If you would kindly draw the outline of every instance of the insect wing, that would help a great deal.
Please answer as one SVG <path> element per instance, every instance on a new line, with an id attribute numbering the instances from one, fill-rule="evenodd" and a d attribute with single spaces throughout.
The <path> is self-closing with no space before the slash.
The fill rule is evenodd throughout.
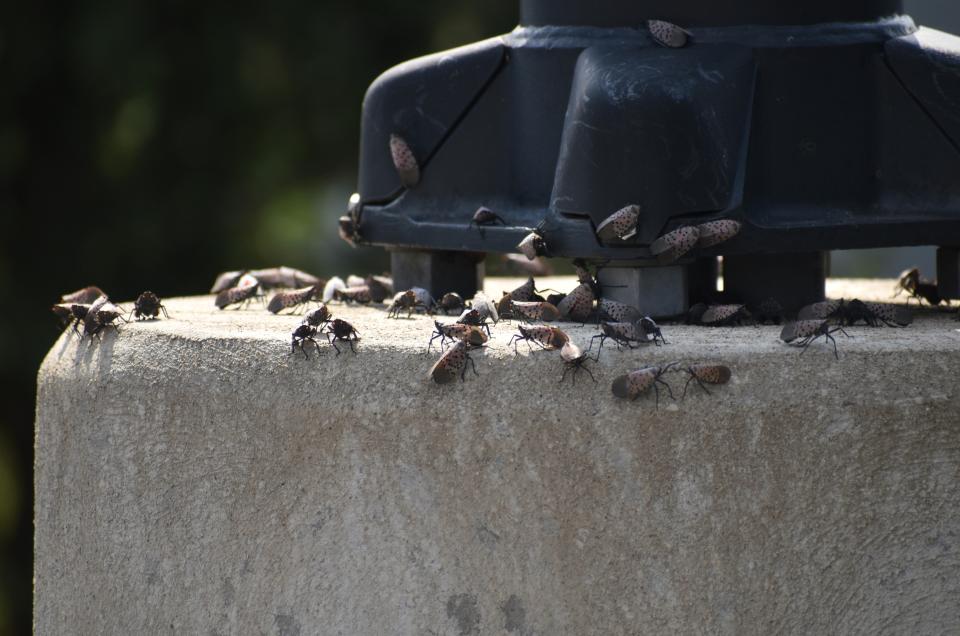
<path id="1" fill-rule="evenodd" d="M 693 226 L 685 226 L 672 231 L 660 237 L 650 245 L 650 249 L 651 253 L 656 256 L 663 262 L 671 262 L 677 260 L 688 252 L 696 245 L 699 238 L 699 230 Z"/>
<path id="2" fill-rule="evenodd" d="M 568 317 L 578 321 L 584 322 L 588 319 L 593 308 L 594 296 L 590 285 L 586 284 L 581 284 L 559 302 L 557 309 L 561 317 Z"/>
<path id="3" fill-rule="evenodd" d="M 697 227 L 699 235 L 698 242 L 698 247 L 703 248 L 710 247 L 726 241 L 732 238 L 738 234 L 742 226 L 740 222 L 729 219 L 724 219 L 701 224 Z"/>
<path id="4" fill-rule="evenodd" d="M 602 241 L 625 240 L 631 238 L 636 234 L 636 227 L 639 219 L 640 211 L 640 207 L 636 205 L 628 205 L 609 216 L 597 226 L 597 236 Z"/>
<path id="5" fill-rule="evenodd" d="M 395 134 L 391 134 L 389 142 L 391 156 L 393 164 L 400 178 L 401 182 L 405 187 L 410 188 L 417 185 L 420 179 L 420 168 L 416 158 L 412 150 L 406 140 L 400 136 Z"/>
<path id="6" fill-rule="evenodd" d="M 672 23 L 660 20 L 648 20 L 648 28 L 654 41 L 663 46 L 671 48 L 682 48 L 688 43 L 688 32 L 676 25 Z"/>

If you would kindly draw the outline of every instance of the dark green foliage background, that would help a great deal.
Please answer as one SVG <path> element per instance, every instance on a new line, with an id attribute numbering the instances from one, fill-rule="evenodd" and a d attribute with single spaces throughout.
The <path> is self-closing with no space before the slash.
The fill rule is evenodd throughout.
<path id="1" fill-rule="evenodd" d="M 516 21 L 516 0 L 473 1 L 451 0 L 325 2 L 316 0 L 279 0 L 271 3 L 221 2 L 112 2 L 101 0 L 55 4 L 40 0 L 0 5 L 0 347 L 0 383 L 4 396 L 0 413 L 0 634 L 30 629 L 32 538 L 32 429 L 36 370 L 58 332 L 48 306 L 62 293 L 95 282 L 117 299 L 129 299 L 146 288 L 165 296 L 206 292 L 215 273 L 223 269 L 287 264 L 323 274 L 382 270 L 388 263 L 381 250 L 351 250 L 336 237 L 335 223 L 355 182 L 361 98 L 367 86 L 382 70 L 412 57 L 508 31 Z M 918 1 L 909 6 L 919 18 L 950 27 L 948 14 L 960 13 L 951 2 Z M 888 259 L 883 266 L 860 272 L 895 272 Z"/>

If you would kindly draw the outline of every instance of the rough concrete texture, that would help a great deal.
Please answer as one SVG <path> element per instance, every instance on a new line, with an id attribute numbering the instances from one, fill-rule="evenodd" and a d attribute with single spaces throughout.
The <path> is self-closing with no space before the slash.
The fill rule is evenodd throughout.
<path id="1" fill-rule="evenodd" d="M 424 378 L 437 354 L 425 354 L 430 319 L 386 320 L 384 309 L 333 306 L 334 313 L 353 322 L 363 336 L 358 355 L 289 356 L 289 333 L 300 318 L 268 315 L 264 310 L 216 311 L 210 297 L 168 300 L 171 319 L 131 325 L 90 347 L 64 335 L 53 347 L 40 370 L 36 442 L 36 633 L 357 634 L 592 634 L 957 633 L 960 629 L 960 406 L 957 392 L 960 334 L 951 314 L 928 310 L 908 329 L 857 327 L 839 339 L 841 360 L 819 342 L 804 354 L 779 342 L 777 327 L 707 328 L 664 326 L 669 345 L 621 352 L 605 347 L 592 381 L 558 384 L 562 367 L 557 352 L 513 353 L 505 344 L 516 326 L 499 324 L 490 348 L 475 355 L 480 376 L 439 388 Z M 610 380 L 628 368 L 674 360 L 727 362 L 733 381 L 707 395 L 695 387 L 681 403 L 644 396 L 632 404 L 612 398 Z M 830 295 L 886 296 L 892 285 L 831 282 Z M 593 328 L 563 325 L 578 342 L 586 343 Z M 541 286 L 571 288 L 572 280 L 548 279 Z M 513 284 L 492 278 L 486 286 L 496 293 Z"/>

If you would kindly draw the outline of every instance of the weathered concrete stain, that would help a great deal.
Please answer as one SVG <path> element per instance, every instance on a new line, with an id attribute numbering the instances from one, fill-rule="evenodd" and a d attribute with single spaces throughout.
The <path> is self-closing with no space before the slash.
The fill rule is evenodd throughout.
<path id="1" fill-rule="evenodd" d="M 515 595 L 511 595 L 500 607 L 501 611 L 504 616 L 504 629 L 509 632 L 515 632 L 523 634 L 526 626 L 526 611 L 519 597 Z"/>
<path id="2" fill-rule="evenodd" d="M 452 595 L 448 599 L 446 605 L 447 616 L 456 621 L 460 636 L 467 636 L 480 633 L 480 627 L 481 615 L 476 596 L 465 593 Z"/>
<path id="3" fill-rule="evenodd" d="M 302 627 L 299 621 L 294 616 L 287 614 L 277 614 L 274 616 L 278 632 L 278 636 L 300 636 Z"/>

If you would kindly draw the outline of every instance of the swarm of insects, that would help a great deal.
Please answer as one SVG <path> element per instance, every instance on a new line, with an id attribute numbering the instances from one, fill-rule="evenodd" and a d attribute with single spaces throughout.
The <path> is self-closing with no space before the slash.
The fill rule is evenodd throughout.
<path id="1" fill-rule="evenodd" d="M 332 319 L 323 326 L 323 331 L 326 335 L 339 356 L 340 350 L 336 345 L 336 341 L 340 340 L 348 343 L 351 351 L 356 355 L 356 351 L 354 343 L 360 339 L 359 334 L 351 324 L 341 319 Z"/>
<path id="2" fill-rule="evenodd" d="M 670 232 L 658 238 L 650 245 L 650 251 L 662 263 L 667 263 L 675 261 L 687 253 L 697 245 L 699 238 L 699 230 L 694 226 L 684 226 Z"/>
<path id="3" fill-rule="evenodd" d="M 779 338 L 786 343 L 801 347 L 801 355 L 805 352 L 810 343 L 821 337 L 833 343 L 835 357 L 839 359 L 836 342 L 832 334 L 838 331 L 848 336 L 841 326 L 832 326 L 828 320 L 799 320 L 785 323 Z"/>
<path id="4" fill-rule="evenodd" d="M 107 296 L 104 295 L 95 300 L 86 312 L 83 320 L 84 330 L 83 335 L 90 336 L 92 341 L 93 336 L 99 337 L 103 330 L 110 327 L 118 332 L 119 328 L 115 321 L 119 319 L 123 320 L 124 310 L 108 300 Z"/>
<path id="5" fill-rule="evenodd" d="M 438 313 L 442 311 L 444 315 L 448 315 L 452 312 L 461 313 L 466 309 L 466 304 L 462 297 L 455 292 L 449 292 L 444 294 L 434 307 L 434 311 Z"/>
<path id="6" fill-rule="evenodd" d="M 697 226 L 699 235 L 697 247 L 702 248 L 708 248 L 726 241 L 734 237 L 740 232 L 742 226 L 741 222 L 730 219 L 722 219 L 704 223 Z"/>
<path id="7" fill-rule="evenodd" d="M 634 400 L 641 394 L 647 391 L 652 387 L 655 391 L 657 409 L 659 405 L 659 395 L 658 384 L 665 386 L 671 398 L 674 399 L 670 386 L 662 380 L 661 376 L 672 368 L 677 363 L 671 363 L 665 367 L 651 366 L 637 369 L 614 379 L 611 388 L 614 396 L 624 399 Z"/>
<path id="8" fill-rule="evenodd" d="M 267 306 L 268 311 L 275 314 L 285 309 L 292 309 L 294 313 L 311 301 L 315 299 L 319 293 L 319 289 L 315 286 L 311 286 L 295 290 L 277 292 L 270 300 Z"/>
<path id="9" fill-rule="evenodd" d="M 709 395 L 710 393 L 705 384 L 719 385 L 728 383 L 732 375 L 729 367 L 721 364 L 692 364 L 681 370 L 689 374 L 689 378 L 686 381 L 681 399 L 685 398 L 689 383 L 695 380 L 704 391 Z"/>
<path id="10" fill-rule="evenodd" d="M 435 330 L 432 334 L 428 346 L 428 354 L 431 349 L 434 341 L 439 337 L 441 350 L 445 349 L 447 339 L 448 340 L 456 341 L 465 340 L 472 346 L 477 347 L 481 346 L 488 341 L 488 337 L 481 326 L 468 325 L 461 323 L 443 324 L 435 320 Z"/>
<path id="11" fill-rule="evenodd" d="M 546 243 L 542 236 L 536 232 L 531 232 L 517 245 L 517 249 L 529 260 L 533 260 L 539 256 L 545 256 L 547 251 L 546 247 Z"/>
<path id="12" fill-rule="evenodd" d="M 398 134 L 391 134 L 389 141 L 389 146 L 393 164 L 400 178 L 402 184 L 407 188 L 411 188 L 417 185 L 420 179 L 420 168 L 417 160 L 412 150 L 406 140 Z"/>
<path id="13" fill-rule="evenodd" d="M 106 295 L 99 287 L 93 286 L 89 286 L 79 290 L 63 295 L 60 301 L 61 304 L 78 304 L 89 305 L 99 298 Z"/>
<path id="14" fill-rule="evenodd" d="M 560 348 L 569 341 L 567 334 L 558 328 L 547 326 L 537 326 L 525 327 L 521 325 L 518 328 L 519 333 L 512 336 L 507 345 L 514 345 L 515 355 L 518 355 L 517 344 L 521 341 L 526 342 L 529 350 L 532 351 L 531 342 L 537 344 L 541 349 L 548 350 L 554 350 Z"/>
<path id="15" fill-rule="evenodd" d="M 143 291 L 135 301 L 132 313 L 133 317 L 138 320 L 147 319 L 157 319 L 162 311 L 165 318 L 170 318 L 165 307 L 161 302 L 160 298 L 154 293 L 150 291 Z"/>
<path id="16" fill-rule="evenodd" d="M 845 326 L 852 326 L 862 321 L 868 326 L 875 327 L 883 325 L 904 327 L 912 323 L 912 314 L 909 309 L 897 305 L 869 302 L 865 302 L 855 299 L 848 301 L 842 299 L 815 303 L 802 308 L 798 315 L 798 320 L 820 320 L 827 319 L 834 320 Z"/>
<path id="17" fill-rule="evenodd" d="M 411 317 L 412 313 L 418 309 L 429 310 L 429 305 L 424 302 L 425 297 L 423 293 L 418 294 L 416 288 L 397 293 L 388 309 L 388 318 L 398 318 L 400 313 L 405 310 L 407 313 L 407 318 Z M 426 298 L 429 298 L 429 293 L 426 293 Z M 426 292 L 426 290 L 421 290 L 421 292 Z"/>
<path id="18" fill-rule="evenodd" d="M 905 291 L 908 295 L 908 301 L 915 298 L 919 303 L 925 301 L 931 305 L 939 305 L 943 300 L 940 295 L 937 283 L 921 277 L 919 269 L 915 267 L 901 272 L 894 295 L 896 296 Z"/>
<path id="19" fill-rule="evenodd" d="M 741 326 L 746 323 L 752 324 L 756 325 L 756 322 L 751 314 L 745 306 L 740 304 L 732 304 L 728 305 L 714 305 L 707 307 L 700 317 L 699 324 L 707 326 Z"/>
<path id="20" fill-rule="evenodd" d="M 596 380 L 589 368 L 585 364 L 589 357 L 584 351 L 571 340 L 567 340 L 563 345 L 560 351 L 560 355 L 564 366 L 564 370 L 560 382 L 563 382 L 568 372 L 573 371 L 572 381 L 575 383 L 577 373 L 582 370 L 586 372 L 595 383 Z"/>
<path id="21" fill-rule="evenodd" d="M 221 310 L 232 305 L 238 305 L 238 308 L 247 306 L 252 299 L 259 297 L 261 287 L 258 279 L 249 274 L 244 274 L 238 281 L 236 286 L 226 289 L 218 293 L 215 299 L 215 305 Z"/>
<path id="22" fill-rule="evenodd" d="M 605 219 L 597 227 L 596 232 L 599 239 L 608 242 L 618 240 L 627 240 L 635 236 L 638 230 L 641 208 L 637 205 L 629 205 L 622 208 Z"/>
<path id="23" fill-rule="evenodd" d="M 443 354 L 431 368 L 428 376 L 438 384 L 447 384 L 454 381 L 458 376 L 464 382 L 468 363 L 472 368 L 474 373 L 479 377 L 473 359 L 469 356 L 470 344 L 465 340 L 459 340 Z"/>
<path id="24" fill-rule="evenodd" d="M 689 32 L 672 23 L 660 20 L 654 20 L 652 19 L 647 21 L 648 29 L 654 41 L 659 45 L 670 48 L 681 48 L 687 45 L 690 34 Z"/>

